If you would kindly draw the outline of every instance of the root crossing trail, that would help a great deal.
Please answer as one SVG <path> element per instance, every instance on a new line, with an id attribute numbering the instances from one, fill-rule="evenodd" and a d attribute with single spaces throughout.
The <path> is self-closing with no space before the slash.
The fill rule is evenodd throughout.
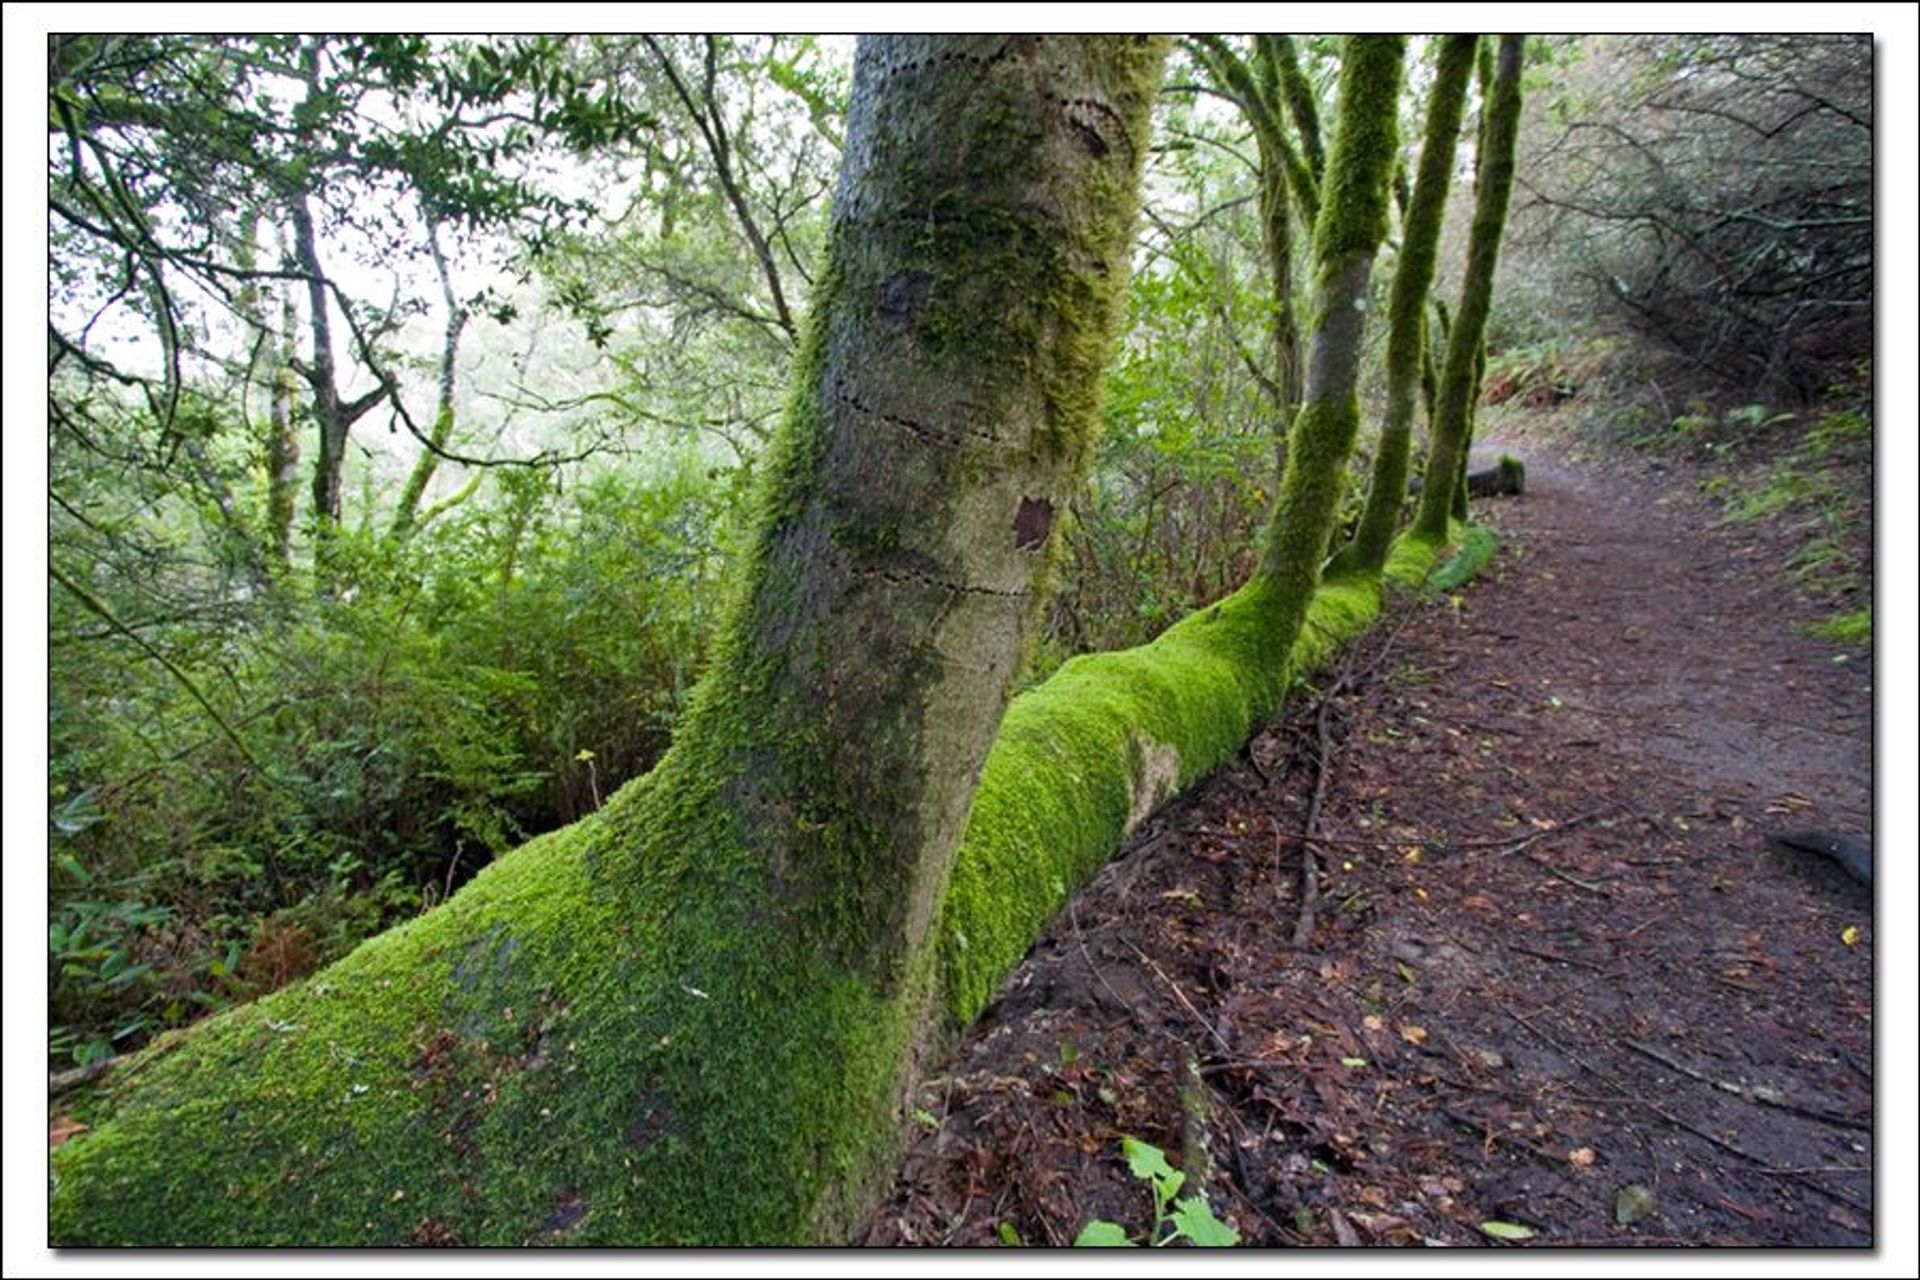
<path id="1" fill-rule="evenodd" d="M 1527 497 L 1483 504 L 1503 541 L 1494 572 L 1450 599 L 1409 601 L 1349 655 L 1326 713 L 1311 689 L 1231 767 L 1167 810 L 1072 903 L 917 1099 L 916 1131 L 891 1197 L 863 1229 L 867 1243 L 1069 1243 L 1090 1218 L 1116 1220 L 1142 1240 L 1152 1220 L 1150 1192 L 1126 1173 L 1121 1135 L 1158 1144 L 1251 1244 L 1493 1243 L 1500 1236 L 1551 1245 L 1867 1245 L 1872 1239 L 1872 895 L 1820 855 L 1769 848 L 1765 832 L 1822 828 L 1870 842 L 1871 699 L 1867 658 L 1812 640 L 1765 535 L 1720 526 L 1684 476 L 1629 463 L 1572 462 L 1529 447 Z M 1318 888 L 1304 945 L 1291 942 L 1302 915 L 1302 843 L 1325 746 L 1324 798 L 1314 824 Z"/>

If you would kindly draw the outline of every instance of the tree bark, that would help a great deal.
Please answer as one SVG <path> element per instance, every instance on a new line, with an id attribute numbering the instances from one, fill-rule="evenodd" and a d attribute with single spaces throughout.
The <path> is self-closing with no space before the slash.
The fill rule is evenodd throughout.
<path id="1" fill-rule="evenodd" d="M 56 1243 L 783 1243 L 836 1238 L 858 1216 L 897 1142 L 901 1099 L 933 1011 L 937 953 L 929 938 L 975 781 L 1036 625 L 1057 520 L 1079 476 L 1097 420 L 1099 378 L 1121 310 L 1138 176 L 1164 43 L 1141 38 L 890 37 L 862 41 L 828 257 L 799 357 L 790 410 L 769 462 L 757 529 L 713 663 L 666 758 L 589 818 L 507 855 L 436 912 L 370 942 L 327 972 L 154 1047 L 141 1072 L 56 1153 L 52 1235 Z"/>

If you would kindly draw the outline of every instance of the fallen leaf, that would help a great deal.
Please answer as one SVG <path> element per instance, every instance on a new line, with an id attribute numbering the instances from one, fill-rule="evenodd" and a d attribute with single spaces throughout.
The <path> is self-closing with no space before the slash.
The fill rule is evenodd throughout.
<path id="1" fill-rule="evenodd" d="M 49 1126 L 49 1149 L 56 1148 L 81 1133 L 87 1132 L 90 1126 L 76 1120 L 69 1115 L 63 1114 L 51 1119 Z"/>
<path id="2" fill-rule="evenodd" d="M 1624 1226 L 1632 1225 L 1658 1212 L 1659 1205 L 1655 1193 L 1643 1184 L 1634 1183 L 1623 1186 L 1616 1196 L 1614 1215 L 1617 1224 Z"/>
<path id="3" fill-rule="evenodd" d="M 1568 1158 L 1571 1163 L 1579 1167 L 1590 1167 L 1595 1163 L 1596 1154 L 1591 1147 L 1582 1147 L 1571 1152 Z"/>
<path id="4" fill-rule="evenodd" d="M 1498 1239 L 1520 1241 L 1534 1238 L 1537 1233 L 1531 1228 L 1518 1224 L 1496 1220 L 1487 1220 L 1478 1224 L 1481 1231 Z"/>
<path id="5" fill-rule="evenodd" d="M 1842 931 L 1840 936 L 1843 944 L 1849 947 L 1857 946 L 1862 936 L 1862 931 L 1858 925 L 1850 925 Z"/>
<path id="6" fill-rule="evenodd" d="M 1409 1043 L 1417 1045 L 1424 1044 L 1428 1037 L 1428 1031 L 1423 1027 L 1411 1024 L 1403 1024 L 1399 1029 L 1400 1036 Z"/>

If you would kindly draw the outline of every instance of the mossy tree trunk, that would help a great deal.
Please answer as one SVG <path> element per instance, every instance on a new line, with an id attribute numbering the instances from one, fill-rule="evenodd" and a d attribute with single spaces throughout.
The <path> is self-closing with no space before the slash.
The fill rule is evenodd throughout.
<path id="1" fill-rule="evenodd" d="M 935 1005 L 937 948 L 931 935 L 975 782 L 1037 621 L 1057 521 L 1088 455 L 1102 367 L 1122 308 L 1137 181 L 1164 43 L 1143 38 L 973 37 L 867 39 L 857 53 L 844 170 L 789 412 L 768 465 L 757 533 L 709 672 L 667 757 L 591 817 L 508 854 L 440 909 L 371 941 L 316 978 L 161 1042 L 84 1111 L 92 1129 L 54 1153 L 55 1243 L 781 1243 L 835 1238 L 858 1216 L 897 1142 L 900 1102 Z"/>
<path id="2" fill-rule="evenodd" d="M 1342 63 L 1336 122 L 1314 235 L 1314 294 L 1303 402 L 1290 434 L 1286 469 L 1268 531 L 1260 571 L 1277 587 L 1276 643 L 1284 654 L 1291 646 L 1319 579 L 1358 422 L 1357 381 L 1365 327 L 1369 281 L 1375 254 L 1385 231 L 1392 171 L 1397 151 L 1397 113 L 1405 40 L 1397 36 L 1349 37 Z"/>
<path id="3" fill-rule="evenodd" d="M 1466 267 L 1459 306 L 1452 321 L 1431 434 L 1428 465 L 1415 530 L 1426 537 L 1445 538 L 1465 459 L 1476 366 L 1490 306 L 1493 278 L 1513 180 L 1515 145 L 1520 117 L 1523 35 L 1502 35 L 1488 101 Z"/>
<path id="4" fill-rule="evenodd" d="M 1299 330 L 1294 305 L 1292 212 L 1281 160 L 1266 143 L 1259 143 L 1260 165 L 1259 209 L 1264 245 L 1269 266 L 1269 335 L 1273 353 L 1276 423 L 1274 433 L 1284 466 L 1283 438 L 1297 408 L 1299 391 Z"/>
<path id="5" fill-rule="evenodd" d="M 1374 462 L 1369 498 L 1353 540 L 1334 561 L 1333 570 L 1377 572 L 1384 562 L 1404 502 L 1416 394 L 1419 388 L 1424 350 L 1426 300 L 1433 276 L 1442 219 L 1478 36 L 1448 36 L 1441 43 L 1415 185 L 1407 206 L 1390 299 L 1386 361 L 1387 403 Z"/>

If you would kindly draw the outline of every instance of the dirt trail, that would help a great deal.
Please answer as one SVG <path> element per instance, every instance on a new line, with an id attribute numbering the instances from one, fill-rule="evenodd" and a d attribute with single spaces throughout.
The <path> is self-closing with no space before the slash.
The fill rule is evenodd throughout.
<path id="1" fill-rule="evenodd" d="M 1762 831 L 1820 826 L 1870 839 L 1871 700 L 1867 662 L 1803 635 L 1812 612 L 1787 597 L 1779 550 L 1763 534 L 1720 527 L 1685 477 L 1632 463 L 1573 462 L 1528 446 L 1529 495 L 1484 506 L 1503 538 L 1495 571 L 1450 600 L 1406 602 L 1348 657 L 1324 717 L 1311 690 L 1232 767 L 1165 812 L 1057 921 L 920 1098 L 919 1129 L 891 1197 L 862 1232 L 867 1243 L 1066 1243 L 1094 1216 L 1145 1233 L 1151 1204 L 1118 1155 L 1122 1134 L 1153 1142 L 1207 1182 L 1212 1205 L 1253 1244 L 1488 1243 L 1481 1223 L 1512 1223 L 1543 1244 L 1869 1244 L 1872 1218 L 1872 905 L 1870 894 L 1821 857 L 1769 849 Z M 1324 722 L 1329 748 L 1311 935 L 1290 943 L 1301 914 L 1301 843 Z"/>

